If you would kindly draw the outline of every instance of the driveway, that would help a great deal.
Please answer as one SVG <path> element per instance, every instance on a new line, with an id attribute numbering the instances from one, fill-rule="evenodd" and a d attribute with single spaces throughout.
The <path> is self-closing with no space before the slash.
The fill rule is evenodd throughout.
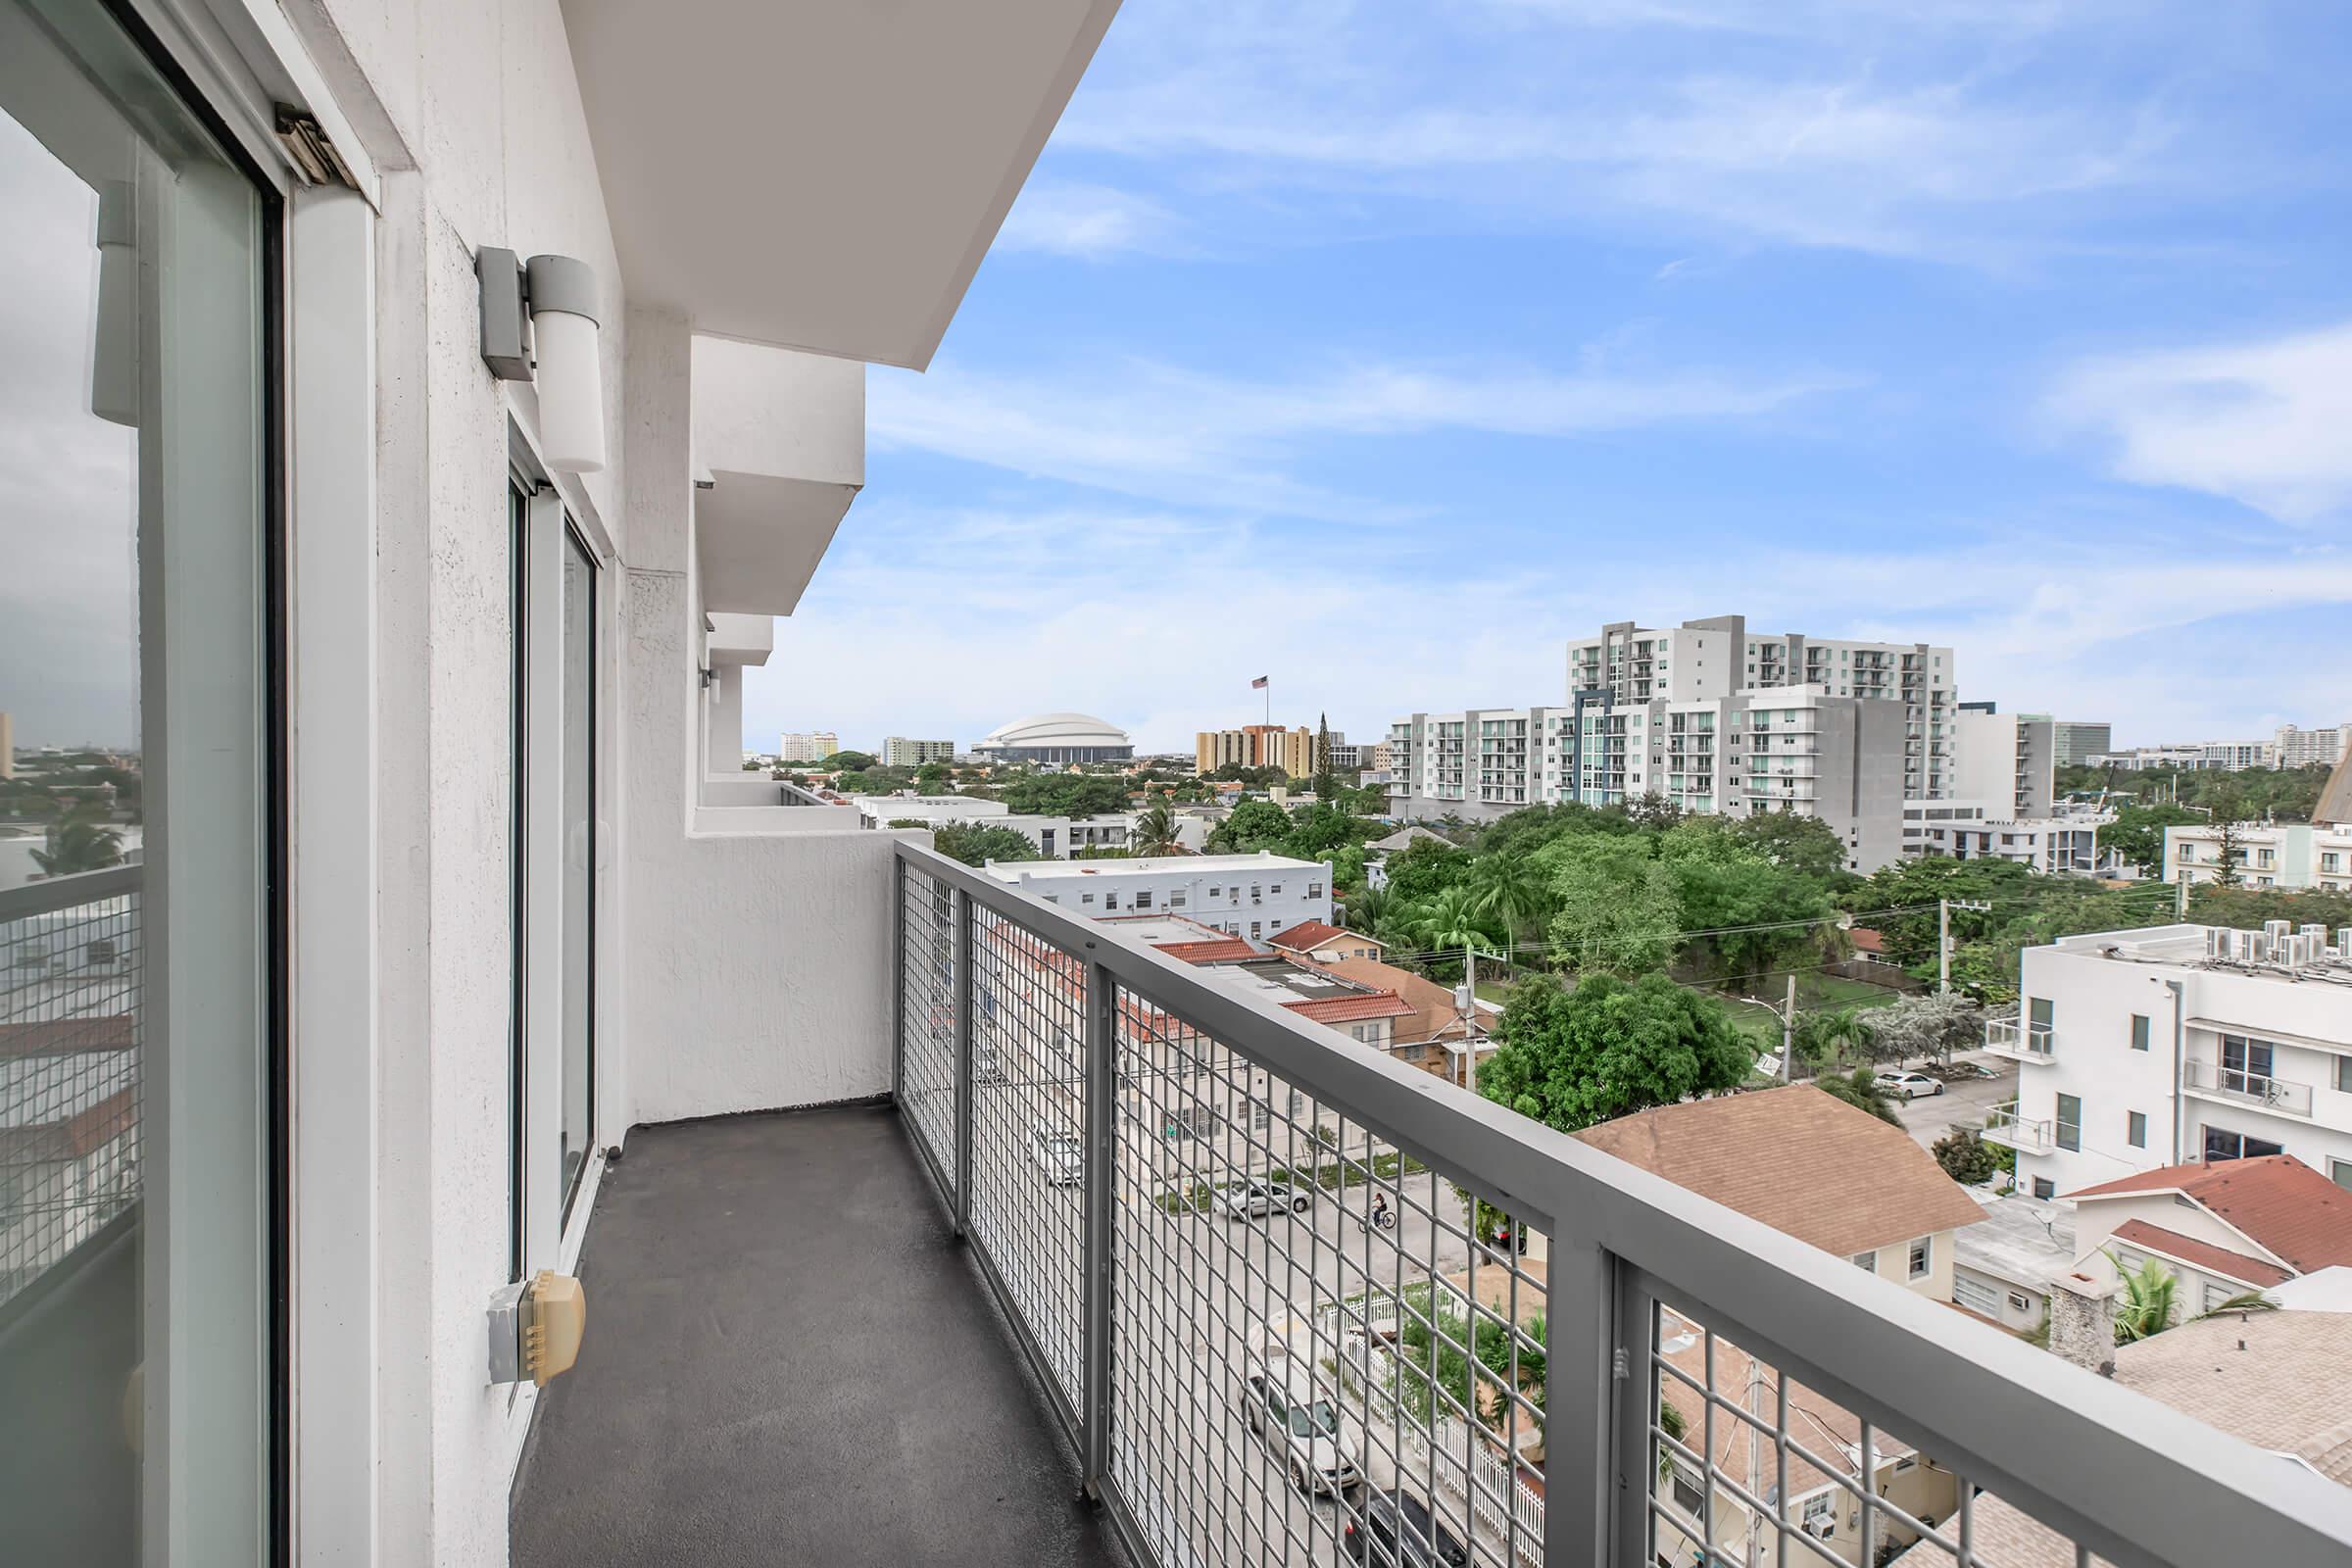
<path id="1" fill-rule="evenodd" d="M 1981 1124 L 1992 1105 L 2016 1096 L 2018 1063 L 1980 1053 L 1967 1053 L 1956 1059 L 1979 1062 L 2001 1074 L 1997 1079 L 1964 1080 L 1946 1085 L 1943 1095 L 1921 1098 L 1908 1102 L 1896 1102 L 1896 1113 L 1904 1126 L 1923 1147 L 1930 1147 L 1956 1123 Z"/>

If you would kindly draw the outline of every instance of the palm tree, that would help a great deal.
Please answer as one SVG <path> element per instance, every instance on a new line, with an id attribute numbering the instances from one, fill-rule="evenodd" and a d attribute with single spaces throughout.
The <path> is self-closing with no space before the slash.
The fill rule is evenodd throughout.
<path id="1" fill-rule="evenodd" d="M 1165 795 L 1154 795 L 1151 803 L 1138 816 L 1131 835 L 1132 847 L 1139 856 L 1163 855 L 1181 849 L 1178 820 Z"/>
<path id="2" fill-rule="evenodd" d="M 1475 952 L 1497 957 L 1502 956 L 1493 938 L 1477 892 L 1465 884 L 1457 884 L 1440 890 L 1435 896 L 1408 911 L 1410 937 L 1431 954 L 1466 956 Z"/>
<path id="3" fill-rule="evenodd" d="M 1547 880 L 1527 857 L 1507 852 L 1481 857 L 1472 867 L 1471 885 L 1477 897 L 1479 913 L 1498 920 L 1515 944 L 1526 936 L 1531 928 L 1539 927 L 1550 908 L 1551 897 Z"/>
<path id="4" fill-rule="evenodd" d="M 2123 1298 L 2118 1302 L 2115 1327 L 2116 1344 L 2123 1345 L 2150 1338 L 2174 1326 L 2178 1313 L 2176 1276 L 2155 1257 L 2144 1257 L 2136 1268 L 2127 1268 L 2110 1251 L 2109 1260 L 2115 1263 L 2124 1289 Z"/>
<path id="5" fill-rule="evenodd" d="M 1367 887 L 1346 901 L 1344 917 L 1348 928 L 1371 935 L 1377 935 L 1379 926 L 1392 912 L 1393 901 L 1386 889 Z"/>
<path id="6" fill-rule="evenodd" d="M 1845 1005 L 1837 1007 L 1811 1010 L 1799 1014 L 1794 1022 L 1793 1038 L 1798 1054 L 1817 1068 L 1838 1063 L 1847 1052 L 1866 1053 L 1872 1035 L 1864 1007 Z"/>
<path id="7" fill-rule="evenodd" d="M 2200 1318 L 2209 1318 L 2238 1312 L 2278 1310 L 2280 1302 L 2258 1290 L 2237 1294 L 2218 1303 L 2199 1315 Z"/>
<path id="8" fill-rule="evenodd" d="M 52 832 L 50 849 L 31 851 L 32 858 L 47 877 L 66 876 L 121 865 L 121 836 L 97 814 L 83 808 L 67 815 Z"/>

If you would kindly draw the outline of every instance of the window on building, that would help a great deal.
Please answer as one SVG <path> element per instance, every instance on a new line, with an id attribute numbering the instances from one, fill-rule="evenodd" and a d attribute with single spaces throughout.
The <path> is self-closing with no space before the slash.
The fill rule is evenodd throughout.
<path id="1" fill-rule="evenodd" d="M 1253 939 L 1259 939 L 1262 935 L 1262 922 L 1252 920 L 1250 924 L 1250 936 Z"/>
<path id="2" fill-rule="evenodd" d="M 2150 1019 L 2148 1015 L 2132 1014 L 2131 1039 L 2131 1050 L 2145 1052 L 2150 1049 Z"/>
<path id="3" fill-rule="evenodd" d="M 2128 1111 L 2127 1143 L 2135 1148 L 2146 1148 L 2147 1121 L 2145 1113 L 2137 1111 Z"/>
<path id="4" fill-rule="evenodd" d="M 1933 1237 L 1923 1237 L 1912 1242 L 1908 1250 L 1907 1268 L 1907 1279 L 1916 1281 L 1927 1277 L 1933 1268 Z"/>
<path id="5" fill-rule="evenodd" d="M 1168 906 L 1172 908 L 1183 908 L 1187 906 L 1188 897 L 1186 892 L 1182 890 L 1175 890 L 1170 893 Z"/>
<path id="6" fill-rule="evenodd" d="M 2352 1054 L 2334 1058 L 2334 1086 L 2338 1092 L 2352 1093 Z"/>
<path id="7" fill-rule="evenodd" d="M 1081 902 L 1082 906 L 1086 906 L 1093 905 L 1096 901 L 1096 896 L 1091 892 L 1081 894 Z"/>
<path id="8" fill-rule="evenodd" d="M 1311 882 L 1306 889 L 1306 897 L 1311 900 L 1321 898 L 1323 892 L 1322 885 L 1318 882 Z M 1279 887 L 1275 890 L 1279 893 Z"/>
<path id="9" fill-rule="evenodd" d="M 2328 1162 L 2330 1178 L 2340 1187 L 2352 1190 L 2352 1160 L 2332 1158 Z"/>
<path id="10" fill-rule="evenodd" d="M 1114 911 L 1119 907 L 1118 895 L 1114 892 L 1105 891 L 1102 906 L 1106 911 Z"/>
<path id="11" fill-rule="evenodd" d="M 1149 891 L 1138 891 L 1133 897 L 1133 908 L 1140 910 L 1150 909 L 1152 903 L 1152 894 Z"/>
<path id="12" fill-rule="evenodd" d="M 1672 1473 L 1672 1489 L 1675 1504 L 1693 1518 L 1701 1517 L 1704 1506 L 1704 1495 L 1698 1481 L 1679 1460 L 1671 1460 L 1670 1465 Z"/>
<path id="13" fill-rule="evenodd" d="M 2054 1183 L 2050 1178 L 2034 1177 L 2032 1183 L 2032 1190 L 2034 1198 L 2039 1200 L 2048 1200 L 2055 1197 Z"/>
<path id="14" fill-rule="evenodd" d="M 2032 1303 L 2029 1298 L 2023 1294 L 2015 1291 L 2008 1293 L 2008 1301 L 2012 1310 L 2019 1312 L 2025 1312 L 2031 1309 Z"/>
<path id="15" fill-rule="evenodd" d="M 2056 1098 L 2056 1140 L 2058 1148 L 2072 1152 L 2079 1152 L 2081 1148 L 2082 1102 L 2080 1097 L 2060 1093 Z"/>
<path id="16" fill-rule="evenodd" d="M 1877 1264 L 1877 1253 L 1875 1250 L 1857 1252 L 1848 1259 L 1853 1265 L 1862 1269 L 1875 1272 Z"/>
<path id="17" fill-rule="evenodd" d="M 1271 1116 L 1271 1106 L 1263 1100 L 1252 1100 L 1251 1125 L 1254 1130 L 1262 1131 L 1269 1127 Z"/>
<path id="18" fill-rule="evenodd" d="M 1211 885 L 1206 889 L 1208 898 L 1214 899 L 1220 896 L 1220 887 L 1216 885 Z"/>
<path id="19" fill-rule="evenodd" d="M 2282 1147 L 2278 1143 L 2208 1124 L 2204 1130 L 2204 1158 L 2209 1161 L 2226 1159 L 2261 1157 L 2283 1152 Z"/>

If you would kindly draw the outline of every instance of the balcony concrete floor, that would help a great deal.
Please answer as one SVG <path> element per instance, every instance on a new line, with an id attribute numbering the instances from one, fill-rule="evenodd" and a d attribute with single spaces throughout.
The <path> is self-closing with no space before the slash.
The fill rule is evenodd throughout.
<path id="1" fill-rule="evenodd" d="M 854 1106 L 638 1129 L 604 1180 L 581 1266 L 591 1310 L 580 1364 L 545 1391 L 512 1504 L 513 1562 L 519 1568 L 578 1568 L 601 1564 L 958 1564 L 1083 1568 L 1124 1561 L 1076 1496 L 1076 1466 L 890 1108 Z"/>

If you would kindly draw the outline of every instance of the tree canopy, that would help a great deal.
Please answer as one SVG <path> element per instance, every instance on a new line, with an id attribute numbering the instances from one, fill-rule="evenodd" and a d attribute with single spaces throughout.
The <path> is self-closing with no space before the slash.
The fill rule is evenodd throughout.
<path id="1" fill-rule="evenodd" d="M 1663 967 L 1673 954 L 1681 910 L 1678 891 L 1667 867 L 1650 856 L 1648 842 L 1638 836 L 1580 834 L 1556 838 L 1529 858 L 1548 879 L 1551 906 L 1546 934 L 1554 959 L 1578 970 L 1639 974 Z"/>
<path id="2" fill-rule="evenodd" d="M 873 766 L 878 759 L 870 754 L 853 750 L 843 750 L 830 755 L 817 765 L 823 770 L 834 771 L 862 771 Z"/>
<path id="3" fill-rule="evenodd" d="M 998 796 L 1014 813 L 1084 818 L 1100 813 L 1125 811 L 1130 795 L 1125 779 L 1105 775 L 1051 772 L 1023 775 L 1004 784 Z"/>
<path id="4" fill-rule="evenodd" d="M 1674 1103 L 1693 1094 L 1730 1089 L 1744 1080 L 1756 1054 L 1721 1002 L 1652 973 L 1630 983 L 1605 974 L 1587 975 L 1571 990 L 1549 975 L 1534 975 L 1515 986 L 1496 1028 L 1501 1044 L 1477 1072 L 1482 1095 L 1563 1131 L 1574 1131 L 1653 1105 Z"/>
<path id="5" fill-rule="evenodd" d="M 991 861 L 1029 861 L 1044 858 L 1026 836 L 1012 828 L 976 821 L 942 824 L 935 829 L 935 848 L 942 854 L 970 865 L 979 866 Z"/>

